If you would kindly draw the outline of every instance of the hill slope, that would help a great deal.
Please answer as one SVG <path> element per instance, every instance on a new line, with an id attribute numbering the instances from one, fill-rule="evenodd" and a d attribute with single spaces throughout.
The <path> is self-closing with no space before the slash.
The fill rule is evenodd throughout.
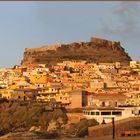
<path id="1" fill-rule="evenodd" d="M 124 48 L 121 47 L 120 42 L 114 41 L 110 41 L 102 39 L 96 38 L 90 38 L 92 39 L 88 42 L 76 42 L 68 44 L 61 44 L 49 46 L 44 46 L 37 48 L 26 48 L 24 54 L 23 61 L 22 59 L 21 64 L 22 64 L 43 63 L 48 64 L 48 63 L 53 64 L 57 62 L 65 61 L 66 60 L 85 60 L 95 62 L 117 62 L 115 61 L 121 62 L 128 63 L 131 59 L 125 51 Z"/>

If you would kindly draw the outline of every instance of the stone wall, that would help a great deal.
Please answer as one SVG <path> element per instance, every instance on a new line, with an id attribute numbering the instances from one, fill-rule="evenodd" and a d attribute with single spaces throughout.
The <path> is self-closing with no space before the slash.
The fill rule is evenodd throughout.
<path id="1" fill-rule="evenodd" d="M 92 39 L 88 42 L 77 42 L 66 44 L 50 45 L 49 47 L 48 45 L 36 48 L 26 48 L 24 52 L 23 61 L 22 59 L 21 64 L 44 63 L 47 64 L 53 64 L 59 62 L 70 60 L 82 60 L 94 62 L 107 62 L 105 63 L 112 62 L 120 62 L 129 63 L 129 62 L 131 59 L 122 47 L 121 48 L 120 42 L 114 41 L 110 41 L 102 39 L 96 38 L 90 38 Z"/>
<path id="2" fill-rule="evenodd" d="M 68 121 L 71 123 L 78 123 L 82 117 L 81 118 L 82 114 L 80 113 L 67 113 Z"/>
<path id="3" fill-rule="evenodd" d="M 132 130 L 136 129 L 140 129 L 140 117 L 134 117 L 126 119 L 125 119 L 118 121 L 115 122 L 115 133 L 116 135 L 120 135 L 122 131 Z M 104 124 L 93 127 L 89 127 L 88 130 L 89 136 L 96 137 L 104 136 L 108 135 L 112 135 L 112 123 L 107 123 L 109 124 Z"/>

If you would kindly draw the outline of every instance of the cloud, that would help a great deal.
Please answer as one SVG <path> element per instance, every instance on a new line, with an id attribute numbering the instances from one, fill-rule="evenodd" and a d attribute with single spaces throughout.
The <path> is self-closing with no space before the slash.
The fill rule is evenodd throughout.
<path id="1" fill-rule="evenodd" d="M 140 3 L 138 2 L 134 2 L 130 1 L 132 2 L 120 2 L 114 9 L 111 16 L 110 20 L 104 22 L 106 23 L 102 24 L 105 26 L 101 28 L 101 32 L 105 33 L 103 34 L 115 35 L 119 36 L 123 39 L 127 39 L 135 36 L 135 38 L 139 37 L 140 33 L 140 25 L 139 27 L 140 21 L 139 15 L 140 11 Z"/>

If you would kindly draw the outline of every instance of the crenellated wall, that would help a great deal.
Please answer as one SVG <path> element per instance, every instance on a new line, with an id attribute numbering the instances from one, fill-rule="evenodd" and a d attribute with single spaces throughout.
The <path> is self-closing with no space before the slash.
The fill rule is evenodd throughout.
<path id="1" fill-rule="evenodd" d="M 92 39 L 88 42 L 76 42 L 68 44 L 60 44 L 48 46 L 44 46 L 37 48 L 25 48 L 23 59 L 21 62 L 21 64 L 40 63 L 46 63 L 44 64 L 50 63 L 52 64 L 58 62 L 69 60 L 84 60 L 92 62 L 117 62 L 115 61 L 121 62 L 128 63 L 131 59 L 125 51 L 124 48 L 121 47 L 120 42 L 114 41 L 109 41 L 104 39 L 96 38 L 90 38 Z"/>

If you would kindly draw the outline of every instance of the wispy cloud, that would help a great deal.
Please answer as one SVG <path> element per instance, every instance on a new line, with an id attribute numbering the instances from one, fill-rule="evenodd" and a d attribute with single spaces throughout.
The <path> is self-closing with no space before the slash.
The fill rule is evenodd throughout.
<path id="1" fill-rule="evenodd" d="M 105 21 L 106 22 L 102 25 L 105 25 L 101 28 L 101 32 L 112 35 L 118 35 L 123 39 L 125 39 L 130 38 L 135 36 L 136 38 L 139 37 L 140 33 L 140 27 L 139 23 L 140 19 L 139 12 L 140 14 L 140 2 L 120 2 L 119 5 L 116 6 L 113 11 L 112 16 L 110 19 L 111 20 Z"/>

